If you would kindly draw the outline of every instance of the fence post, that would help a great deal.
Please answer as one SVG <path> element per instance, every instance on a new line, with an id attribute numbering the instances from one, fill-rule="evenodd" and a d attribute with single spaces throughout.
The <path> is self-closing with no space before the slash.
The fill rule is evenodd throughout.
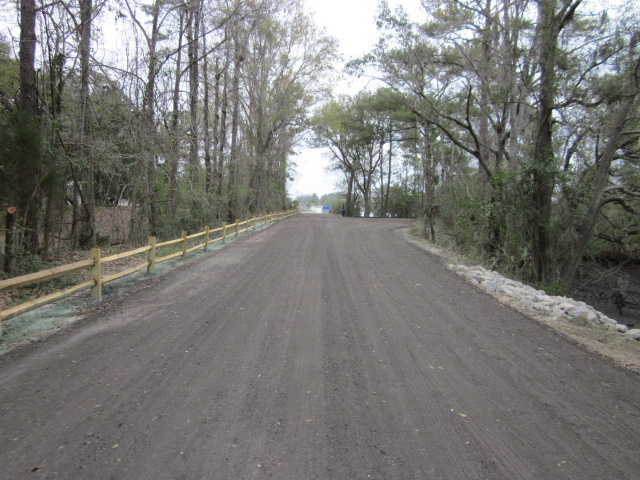
<path id="1" fill-rule="evenodd" d="M 184 259 L 186 258 L 187 242 L 187 233 L 186 231 L 182 231 L 182 254 L 181 259 L 185 260 Z"/>
<path id="2" fill-rule="evenodd" d="M 222 222 L 222 244 L 226 244 L 227 223 L 228 222 Z"/>
<path id="3" fill-rule="evenodd" d="M 204 251 L 205 253 L 208 249 L 209 241 L 209 227 L 208 225 L 204 227 L 205 234 Z"/>
<path id="4" fill-rule="evenodd" d="M 90 270 L 92 279 L 94 280 L 95 284 L 91 289 L 91 298 L 95 300 L 100 300 L 101 298 L 102 277 L 101 276 L 101 252 L 99 248 L 93 248 L 90 253 L 90 257 L 94 262 L 94 263 Z"/>
<path id="5" fill-rule="evenodd" d="M 155 268 L 156 246 L 156 237 L 151 235 L 148 239 L 148 244 L 151 248 L 148 252 L 147 258 L 149 264 L 147 268 L 147 274 L 153 274 Z"/>
<path id="6" fill-rule="evenodd" d="M 239 234 L 239 223 L 237 219 L 236 218 L 235 225 L 235 237 L 237 238 Z"/>
<path id="7" fill-rule="evenodd" d="M 13 261 L 14 245 L 15 241 L 14 237 L 14 233 L 16 229 L 15 225 L 16 211 L 17 211 L 16 207 L 8 207 L 6 211 L 7 213 L 6 217 L 5 250 L 5 258 L 4 265 L 6 273 L 12 273 L 13 269 Z"/>

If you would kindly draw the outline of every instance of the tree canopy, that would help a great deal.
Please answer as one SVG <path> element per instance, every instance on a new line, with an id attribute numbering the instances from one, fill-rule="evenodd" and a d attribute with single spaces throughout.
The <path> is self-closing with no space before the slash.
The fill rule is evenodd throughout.
<path id="1" fill-rule="evenodd" d="M 72 248 L 95 246 L 97 235 L 95 220 L 96 208 L 127 204 L 131 210 L 129 242 L 146 241 L 147 235 L 171 236 L 182 230 L 287 208 L 288 159 L 303 133 L 311 107 L 320 99 L 336 48 L 336 41 L 326 36 L 304 12 L 302 0 L 143 0 L 55 2 L 21 0 L 15 21 L 21 36 L 13 46 L 0 38 L 0 176 L 0 204 L 18 207 L 20 243 L 27 250 L 47 256 L 57 245 Z"/>
<path id="2" fill-rule="evenodd" d="M 127 203 L 131 212 L 128 240 L 142 242 L 148 234 L 163 236 L 286 206 L 291 152 L 303 143 L 330 149 L 333 169 L 342 176 L 342 192 L 330 200 L 348 215 L 406 216 L 422 218 L 423 234 L 435 241 L 450 237 L 461 250 L 472 252 L 541 285 L 570 285 L 585 256 L 612 255 L 627 259 L 640 257 L 640 130 L 638 110 L 640 81 L 640 14 L 633 2 L 606 8 L 593 0 L 423 0 L 420 19 L 380 1 L 378 12 L 379 41 L 370 53 L 349 63 L 348 74 L 372 77 L 374 89 L 333 97 L 327 88 L 338 46 L 305 14 L 302 0 L 140 0 L 57 2 L 19 0 L 16 44 L 0 38 L 0 202 L 18 207 L 20 243 L 24 249 L 46 256 L 59 247 L 92 247 L 96 241 L 95 209 Z M 102 48 L 114 23 L 119 38 L 116 56 Z"/>
<path id="3" fill-rule="evenodd" d="M 365 213 L 410 215 L 423 218 L 424 234 L 436 240 L 436 231 L 454 238 L 459 248 L 479 254 L 538 283 L 570 285 L 585 254 L 598 249 L 617 252 L 628 258 L 638 258 L 640 195 L 637 182 L 639 157 L 638 96 L 640 69 L 638 8 L 630 4 L 607 10 L 595 2 L 576 0 L 497 1 L 493 0 L 424 0 L 422 20 L 412 19 L 400 6 L 393 11 L 385 1 L 380 3 L 377 21 L 381 40 L 368 55 L 349 64 L 351 74 L 376 78 L 384 87 L 375 92 L 334 99 L 314 119 L 316 143 L 331 148 L 335 168 L 344 174 L 347 203 L 353 202 L 355 190 L 363 198 Z"/>

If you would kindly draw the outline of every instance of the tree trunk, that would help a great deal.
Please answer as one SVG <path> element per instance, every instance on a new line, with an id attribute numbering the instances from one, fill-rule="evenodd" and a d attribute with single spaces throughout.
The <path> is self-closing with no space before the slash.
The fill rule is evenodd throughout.
<path id="1" fill-rule="evenodd" d="M 435 185 L 434 162 L 431 141 L 429 137 L 429 125 L 422 125 L 424 133 L 418 124 L 417 131 L 421 141 L 422 146 L 421 150 L 422 160 L 422 166 L 424 181 L 424 202 L 423 206 L 424 226 L 423 237 L 430 238 L 432 242 L 436 242 L 435 228 L 434 224 L 436 208 L 435 207 Z"/>
<path id="2" fill-rule="evenodd" d="M 159 36 L 160 0 L 156 0 L 153 4 L 152 9 L 152 15 L 151 36 L 147 37 L 149 52 L 149 63 L 147 75 L 147 79 L 143 101 L 143 110 L 145 114 L 145 120 L 142 131 L 148 141 L 152 143 L 156 142 L 155 111 L 155 90 L 158 65 L 157 45 Z M 151 236 L 156 236 L 158 231 L 157 198 L 156 155 L 154 146 L 150 145 L 147 149 L 146 158 L 147 167 L 146 184 L 146 190 L 148 193 L 149 227 Z"/>
<path id="3" fill-rule="evenodd" d="M 538 0 L 539 5 L 538 28 L 538 52 L 540 67 L 540 79 L 539 96 L 536 126 L 534 132 L 534 144 L 532 172 L 532 215 L 531 219 L 532 239 L 532 259 L 534 280 L 540 283 L 547 282 L 550 272 L 550 230 L 552 195 L 554 183 L 554 154 L 552 138 L 553 106 L 555 100 L 556 86 L 556 76 L 555 68 L 559 28 L 556 18 L 557 0 Z"/>
<path id="4" fill-rule="evenodd" d="M 382 218 L 386 217 L 385 204 L 384 197 L 385 188 L 384 161 L 384 136 L 382 136 L 379 147 L 379 152 L 380 160 L 379 158 L 380 168 L 380 203 L 379 214 Z"/>
<path id="5" fill-rule="evenodd" d="M 614 160 L 623 131 L 638 93 L 638 87 L 635 83 L 634 73 L 640 65 L 637 61 L 631 70 L 631 74 L 627 81 L 626 91 L 616 112 L 612 117 L 606 144 L 603 152 L 598 162 L 595 173 L 593 193 L 590 203 L 580 226 L 578 234 L 573 243 L 570 256 L 563 269 L 562 276 L 563 285 L 570 290 L 588 244 L 594 232 L 597 216 L 602 206 L 605 190 L 608 184 L 611 164 Z M 629 51 L 633 52 L 633 44 Z"/>
<path id="6" fill-rule="evenodd" d="M 240 213 L 239 185 L 238 185 L 240 173 L 238 143 L 240 111 L 240 76 L 241 66 L 244 59 L 243 55 L 236 49 L 236 54 L 232 84 L 232 100 L 231 139 L 229 164 L 230 169 L 229 176 L 229 188 L 228 192 L 229 200 L 228 212 L 227 216 L 229 222 L 233 222 Z"/>
<path id="7" fill-rule="evenodd" d="M 209 75 L 208 62 L 206 57 L 203 62 L 203 145 L 204 161 L 205 183 L 205 191 L 208 195 L 212 187 L 212 157 L 211 153 L 212 147 L 210 125 L 210 98 Z M 204 21 L 201 21 L 202 34 L 203 52 L 207 52 L 206 34 L 204 25 Z"/>
<path id="8" fill-rule="evenodd" d="M 223 77 L 223 90 L 220 108 L 220 121 L 218 137 L 219 141 L 216 171 L 217 190 L 218 196 L 221 196 L 223 192 L 225 158 L 227 146 L 227 120 L 228 98 L 228 83 L 229 81 L 226 67 Z"/>
<path id="9" fill-rule="evenodd" d="M 170 223 L 174 223 L 177 215 L 178 191 L 179 150 L 178 127 L 179 102 L 180 98 L 180 86 L 182 63 L 182 53 L 184 26 L 184 12 L 181 8 L 180 13 L 180 17 L 178 41 L 174 83 L 173 87 L 172 104 L 172 113 L 169 128 L 170 139 L 171 145 L 167 161 L 169 169 L 168 188 L 167 216 Z"/>
<path id="10" fill-rule="evenodd" d="M 355 216 L 354 203 L 353 193 L 354 187 L 354 174 L 351 169 L 348 173 L 349 176 L 347 184 L 348 185 L 347 190 L 347 197 L 346 202 L 347 200 L 346 211 L 346 216 L 351 217 Z"/>
<path id="11" fill-rule="evenodd" d="M 48 141 L 52 149 L 62 149 L 59 140 L 60 121 L 58 120 L 62 112 L 62 97 L 65 79 L 64 72 L 65 55 L 60 52 L 58 35 L 52 35 L 55 39 L 54 51 L 49 50 L 50 76 L 48 84 L 50 106 L 48 112 L 50 116 L 50 129 L 48 133 Z M 66 180 L 61 171 L 48 173 L 53 178 L 49 181 L 45 191 L 46 199 L 46 204 L 43 222 L 43 231 L 42 254 L 46 260 L 50 250 L 53 246 L 52 238 L 55 227 L 53 217 L 58 209 L 59 204 L 57 201 L 59 197 L 64 198 L 64 191 L 66 187 Z M 61 225 L 57 227 L 58 231 Z"/>
<path id="12" fill-rule="evenodd" d="M 21 0 L 20 7 L 19 95 L 18 100 L 18 114 L 20 142 L 20 167 L 18 171 L 17 185 L 20 193 L 17 199 L 17 208 L 24 220 L 24 224 L 27 232 L 27 248 L 33 253 L 37 253 L 39 248 L 38 223 L 40 202 L 40 188 L 39 184 L 41 175 L 40 122 L 35 66 L 36 34 L 36 0 Z"/>
<path id="13" fill-rule="evenodd" d="M 35 0 L 21 0 L 20 5 L 20 50 L 19 55 L 20 67 L 19 80 L 20 84 L 19 101 L 19 107 L 22 112 L 26 114 L 35 116 L 39 115 L 37 94 L 35 64 L 35 52 L 37 40 L 36 33 L 36 4 Z"/>
<path id="14" fill-rule="evenodd" d="M 219 196 L 218 168 L 220 137 L 219 127 L 220 123 L 220 117 L 221 99 L 220 94 L 222 73 L 220 70 L 220 59 L 216 58 L 215 68 L 214 73 L 215 77 L 214 92 L 214 103 L 213 107 L 214 111 L 212 130 L 213 137 L 211 165 L 211 189 L 215 189 Z"/>
<path id="15" fill-rule="evenodd" d="M 14 207 L 8 207 L 6 211 L 5 248 L 4 269 L 5 273 L 10 274 L 13 272 L 14 260 L 15 236 L 15 228 L 16 208 Z"/>
<path id="16" fill-rule="evenodd" d="M 189 138 L 189 168 L 192 188 L 198 185 L 198 175 L 200 168 L 198 156 L 199 141 L 198 102 L 198 89 L 199 63 L 198 59 L 200 50 L 199 48 L 198 33 L 200 29 L 200 2 L 197 0 L 192 0 L 188 18 L 187 31 L 189 71 L 189 109 L 190 113 Z"/>
<path id="17" fill-rule="evenodd" d="M 83 203 L 81 209 L 79 243 L 82 248 L 92 248 L 96 246 L 95 222 L 94 164 L 90 147 L 89 124 L 89 115 L 90 53 L 93 6 L 92 0 L 79 0 L 80 12 L 80 43 L 79 47 L 80 53 L 81 75 L 80 108 L 80 126 L 79 157 L 85 160 L 87 167 L 83 173 L 81 187 L 83 191 L 82 199 Z"/>
<path id="18" fill-rule="evenodd" d="M 478 72 L 480 79 L 478 88 L 480 89 L 479 120 L 480 154 L 486 165 L 490 165 L 489 158 L 489 111 L 488 107 L 489 101 L 489 90 L 488 86 L 489 80 L 489 66 L 491 59 L 492 42 L 491 35 L 492 22 L 491 11 L 491 0 L 486 0 L 484 11 L 485 24 L 482 30 L 482 50 Z M 479 164 L 479 170 L 485 183 L 483 184 L 487 188 L 491 189 L 490 181 L 485 170 Z"/>
<path id="19" fill-rule="evenodd" d="M 389 210 L 389 201 L 390 187 L 391 177 L 392 161 L 392 157 L 393 133 L 391 132 L 392 128 L 390 128 L 389 146 L 388 159 L 388 166 L 387 175 L 386 190 L 384 196 L 384 212 L 386 217 Z"/>
<path id="20" fill-rule="evenodd" d="M 45 202 L 45 210 L 43 220 L 43 234 L 41 254 L 44 259 L 48 259 L 48 255 L 50 247 L 50 241 L 52 228 L 51 221 L 53 209 L 53 187 L 49 186 Z"/>

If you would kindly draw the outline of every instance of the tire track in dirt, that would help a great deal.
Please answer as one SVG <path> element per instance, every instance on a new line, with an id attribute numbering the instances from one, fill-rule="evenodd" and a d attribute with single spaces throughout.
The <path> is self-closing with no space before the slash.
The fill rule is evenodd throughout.
<path id="1" fill-rule="evenodd" d="M 426 324 L 431 329 L 439 329 L 435 337 L 448 339 L 441 344 L 430 344 L 431 348 L 441 345 L 447 347 L 437 351 L 446 360 L 439 364 L 447 366 L 441 371 L 439 367 L 430 372 L 419 368 L 426 364 L 432 365 L 438 361 L 427 355 L 415 362 L 415 357 L 426 350 L 418 348 L 403 348 L 402 341 L 388 348 L 389 353 L 408 352 L 402 367 L 412 367 L 406 358 L 413 357 L 417 382 L 432 375 L 434 383 L 438 390 L 446 392 L 454 412 L 466 412 L 463 423 L 467 429 L 474 430 L 477 437 L 497 456 L 513 474 L 523 476 L 525 460 L 518 453 L 537 449 L 543 458 L 547 454 L 549 470 L 531 470 L 529 478 L 556 476 L 555 466 L 566 468 L 565 464 L 573 460 L 570 454 L 562 460 L 567 435 L 563 428 L 549 433 L 538 426 L 548 424 L 548 406 L 552 405 L 558 409 L 576 412 L 563 418 L 581 418 L 581 410 L 593 408 L 603 413 L 613 405 L 606 403 L 590 403 L 588 396 L 583 395 L 574 399 L 571 393 L 563 394 L 569 385 L 565 380 L 552 384 L 552 388 L 544 388 L 549 381 L 540 382 L 540 375 L 546 374 L 538 366 L 536 371 L 531 363 L 527 364 L 528 355 L 521 352 L 528 346 L 522 340 L 528 338 L 529 326 L 538 331 L 540 326 L 521 316 L 514 316 L 510 310 L 507 328 L 516 332 L 508 336 L 509 330 L 486 329 L 473 320 L 479 315 L 463 305 L 457 305 L 455 315 L 445 307 L 452 301 L 441 303 L 433 295 L 439 288 L 437 284 L 428 284 L 429 306 L 436 314 L 430 317 L 441 321 Z M 625 431 L 625 422 L 595 423 L 596 417 L 588 418 L 578 423 L 580 427 L 602 432 Z M 521 417 L 529 415 L 531 419 L 525 423 L 533 423 L 534 428 L 518 429 L 510 421 L 514 416 Z M 604 476 L 612 474 L 611 466 L 601 470 L 601 459 L 590 464 Z M 487 370 L 487 362 L 466 350 L 487 354 L 492 361 L 491 370 Z M 578 383 L 574 378 L 575 373 L 568 363 L 569 368 L 559 367 L 565 371 L 565 379 Z M 472 291 L 471 299 L 485 300 L 487 298 Z M 441 327 L 451 326 L 455 332 L 454 338 Z M 530 377 L 531 382 L 526 381 L 528 370 L 537 373 L 537 378 Z M 407 284 L 401 290 L 408 293 L 414 285 Z M 478 402 L 478 399 L 495 399 L 489 404 Z M 464 377 L 473 389 L 459 383 Z M 485 343 L 484 350 L 476 345 L 480 340 Z M 480 322 L 496 320 L 480 316 Z M 599 458 L 598 451 L 590 451 L 594 458 Z M 451 348 L 459 343 L 469 348 Z M 380 305 L 389 305 L 391 301 L 381 300 Z M 526 388 L 535 384 L 537 392 Z M 440 296 L 446 299 L 446 291 L 440 291 Z M 531 399 L 542 400 L 533 406 Z M 502 392 L 501 396 L 495 397 L 495 390 Z M 577 436 L 569 441 L 584 440 Z M 421 325 L 413 325 L 412 329 L 419 329 Z M 510 427 L 503 432 L 498 431 L 506 426 Z M 617 460 L 623 461 L 625 456 L 619 456 Z M 526 368 L 519 368 L 518 364 L 524 364 Z M 496 411 L 499 415 L 486 415 Z M 621 452 L 625 445 L 619 444 Z M 551 383 L 555 375 L 550 375 Z"/>
<path id="2" fill-rule="evenodd" d="M 0 358 L 0 478 L 165 479 L 223 478 L 324 479 L 569 479 L 636 478 L 640 463 L 634 449 L 640 440 L 639 377 L 565 340 L 558 334 L 470 287 L 427 254 L 395 236 L 391 230 L 407 222 L 388 219 L 366 220 L 324 216 L 300 216 L 241 240 L 115 304 L 64 334 Z"/>
<path id="3" fill-rule="evenodd" d="M 403 349 L 407 340 L 412 341 L 415 335 L 403 328 L 400 320 L 406 316 L 405 306 L 395 298 L 390 303 L 385 280 L 396 268 L 389 269 L 389 265 L 380 264 L 380 272 L 375 272 L 378 261 L 384 261 L 384 257 L 377 258 L 375 254 L 380 252 L 371 249 L 369 243 L 363 243 L 359 257 L 351 250 L 351 258 L 342 260 L 336 278 L 347 278 L 355 276 L 357 282 L 345 282 L 343 288 L 346 294 L 338 304 L 349 312 L 341 312 L 344 319 L 357 318 L 357 322 L 348 322 L 344 328 L 351 332 L 354 339 L 354 346 L 346 351 L 357 351 L 357 359 L 363 359 L 358 366 L 353 368 L 356 372 L 364 371 L 365 394 L 354 403 L 364 402 L 371 393 L 376 392 L 370 399 L 375 403 L 373 413 L 382 410 L 375 418 L 376 427 L 368 433 L 386 444 L 384 455 L 386 462 L 373 472 L 376 478 L 493 478 L 488 464 L 464 457 L 451 430 L 456 426 L 447 418 L 450 414 L 441 400 L 441 393 L 428 382 L 429 372 L 416 370 L 414 363 L 406 358 L 399 362 L 395 343 Z M 423 459 L 416 465 L 410 458 L 417 455 Z M 399 444 L 397 427 L 403 428 Z M 402 338 L 402 342 L 394 342 L 397 337 Z M 364 412 L 360 415 L 365 418 L 368 413 Z M 396 270 L 402 272 L 402 264 Z M 415 290 L 415 284 L 409 287 Z M 424 369 L 429 368 L 425 362 Z"/>

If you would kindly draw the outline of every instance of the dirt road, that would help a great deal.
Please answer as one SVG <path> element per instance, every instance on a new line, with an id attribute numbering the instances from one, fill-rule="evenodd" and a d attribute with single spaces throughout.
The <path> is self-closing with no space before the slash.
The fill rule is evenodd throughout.
<path id="1" fill-rule="evenodd" d="M 404 241 L 390 230 L 408 223 L 400 220 L 368 220 L 309 215 L 295 217 L 233 244 L 198 263 L 165 276 L 133 296 L 121 300 L 69 331 L 0 359 L 0 478 L 5 479 L 386 479 L 636 479 L 640 473 L 640 377 L 570 343 L 551 330 L 478 292 L 448 271 L 431 256 Z"/>

